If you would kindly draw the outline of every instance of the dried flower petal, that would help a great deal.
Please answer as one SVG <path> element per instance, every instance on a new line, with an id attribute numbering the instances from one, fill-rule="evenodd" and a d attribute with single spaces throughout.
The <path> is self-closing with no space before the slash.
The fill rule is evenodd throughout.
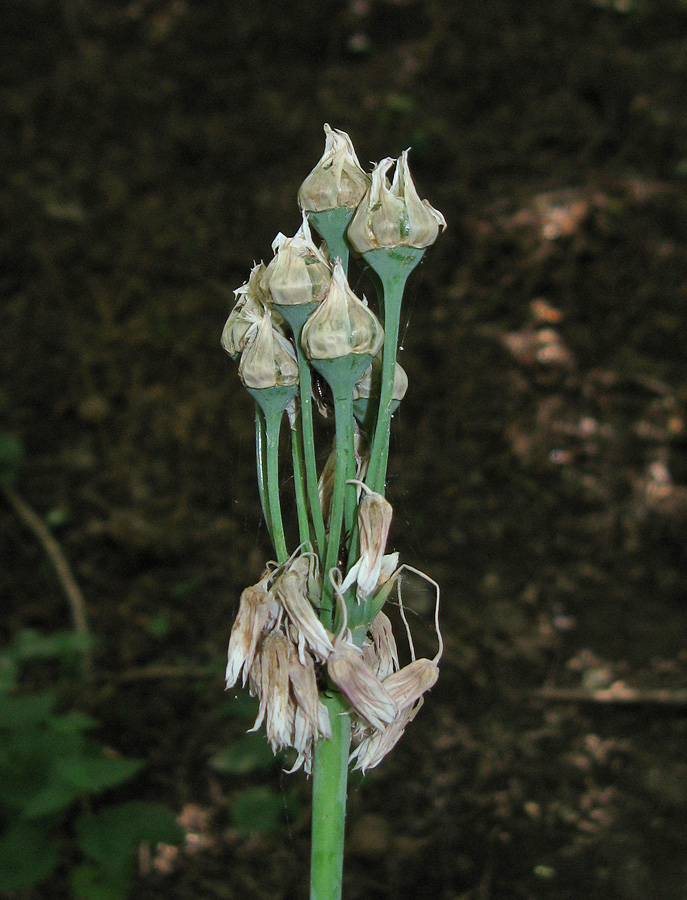
<path id="1" fill-rule="evenodd" d="M 317 616 L 307 596 L 307 575 L 304 579 L 298 571 L 291 569 L 280 576 L 275 585 L 275 591 L 283 607 L 296 630 L 298 637 L 299 658 L 304 662 L 305 648 L 320 662 L 325 662 L 334 647 L 324 627 Z"/>
<path id="2" fill-rule="evenodd" d="M 403 735 L 408 724 L 414 719 L 422 705 L 423 701 L 419 700 L 415 706 L 409 707 L 401 711 L 395 721 L 387 726 L 383 731 L 377 730 L 371 732 L 368 736 L 364 737 L 350 755 L 349 762 L 355 761 L 355 769 L 363 772 L 376 767 L 395 746 Z"/>
<path id="3" fill-rule="evenodd" d="M 435 685 L 439 675 L 438 665 L 435 661 L 424 658 L 420 658 L 413 661 L 399 670 L 391 674 L 383 681 L 384 687 L 397 704 L 400 710 L 404 710 L 413 705 L 429 690 Z"/>
<path id="4" fill-rule="evenodd" d="M 399 662 L 397 646 L 393 633 L 391 622 L 384 612 L 380 611 L 375 618 L 368 629 L 371 639 L 368 643 L 363 645 L 363 654 L 365 661 L 375 674 L 382 682 L 391 674 L 399 669 Z"/>
<path id="5" fill-rule="evenodd" d="M 226 673 L 226 687 L 232 689 L 242 672 L 244 687 L 255 656 L 257 644 L 261 637 L 275 625 L 278 617 L 279 607 L 272 593 L 267 588 L 268 575 L 255 585 L 246 588 L 241 595 L 238 612 L 230 635 Z"/>
<path id="6" fill-rule="evenodd" d="M 374 591 L 378 585 L 390 526 L 393 514 L 392 506 L 382 495 L 371 490 L 361 482 L 357 482 L 366 492 L 359 505 L 358 516 L 360 539 L 360 557 L 347 574 L 342 587 L 344 593 L 353 583 L 357 582 L 356 597 L 361 602 Z"/>

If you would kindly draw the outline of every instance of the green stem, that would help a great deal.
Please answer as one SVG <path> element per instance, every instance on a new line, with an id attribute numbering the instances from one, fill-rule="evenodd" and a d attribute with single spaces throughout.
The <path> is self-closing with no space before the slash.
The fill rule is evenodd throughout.
<path id="1" fill-rule="evenodd" d="M 277 561 L 282 565 L 288 559 L 288 555 L 282 517 L 279 490 L 279 438 L 283 413 L 283 409 L 273 408 L 265 411 L 266 427 L 266 448 L 267 492 L 269 512 L 272 529 L 273 542 L 277 556 Z"/>
<path id="2" fill-rule="evenodd" d="M 402 299 L 407 278 L 420 260 L 424 251 L 411 247 L 400 246 L 395 248 L 383 248 L 367 252 L 364 257 L 380 278 L 383 291 L 385 341 L 383 351 L 382 379 L 376 425 L 371 449 L 366 484 L 373 490 L 384 495 L 388 460 L 390 427 L 393 408 L 393 389 Z"/>
<path id="3" fill-rule="evenodd" d="M 305 483 L 318 553 L 322 562 L 324 558 L 326 540 L 323 516 L 319 498 L 312 409 L 312 384 L 310 364 L 302 350 L 300 339 L 304 324 L 319 304 L 315 301 L 291 306 L 275 304 L 275 308 L 283 315 L 293 332 L 298 357 L 302 440 L 306 476 Z"/>
<path id="4" fill-rule="evenodd" d="M 339 693 L 330 696 L 324 695 L 323 701 L 328 710 L 332 733 L 332 739 L 318 742 L 315 746 L 313 765 L 312 833 L 311 852 L 311 885 L 310 900 L 341 900 L 345 820 L 351 722 L 347 705 Z"/>
<path id="5" fill-rule="evenodd" d="M 256 435 L 256 455 L 258 487 L 263 515 L 271 541 L 274 545 L 274 540 L 269 512 L 269 507 L 266 484 L 266 475 L 267 469 L 265 440 L 266 442 L 265 423 L 264 415 L 260 407 L 256 405 L 255 415 Z"/>
<path id="6" fill-rule="evenodd" d="M 294 483 L 300 539 L 301 543 L 310 540 L 310 531 L 303 465 L 303 440 L 301 428 L 301 417 L 300 412 L 296 418 L 291 434 L 292 444 L 292 454 L 294 478 Z"/>
<path id="7" fill-rule="evenodd" d="M 315 228 L 326 243 L 330 259 L 333 263 L 336 258 L 341 260 L 344 271 L 348 271 L 349 247 L 345 237 L 346 230 L 354 214 L 355 210 L 349 207 L 337 207 L 330 210 L 316 212 L 312 211 L 308 212 L 308 222 Z"/>
<path id="8" fill-rule="evenodd" d="M 330 511 L 329 533 L 323 575 L 322 621 L 325 626 L 331 630 L 334 622 L 333 594 L 328 574 L 331 569 L 337 566 L 345 510 L 352 519 L 355 513 L 355 486 L 349 484 L 347 492 L 346 480 L 355 472 L 355 461 L 353 449 L 353 432 L 352 403 L 350 395 L 334 398 L 336 435 L 335 444 L 335 468 Z M 347 493 L 352 495 L 353 508 L 351 513 L 351 500 L 347 498 Z"/>
<path id="9" fill-rule="evenodd" d="M 319 496 L 314 437 L 312 402 L 311 372 L 309 364 L 302 350 L 298 340 L 297 350 L 299 369 L 302 433 L 306 478 L 306 487 L 317 547 L 322 560 L 324 557 L 326 542 L 324 520 Z"/>

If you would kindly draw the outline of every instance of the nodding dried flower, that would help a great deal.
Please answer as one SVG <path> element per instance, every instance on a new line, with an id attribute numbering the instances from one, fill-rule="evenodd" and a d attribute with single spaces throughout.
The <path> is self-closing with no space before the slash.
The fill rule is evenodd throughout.
<path id="1" fill-rule="evenodd" d="M 379 679 L 365 662 L 362 650 L 353 643 L 348 626 L 345 601 L 343 595 L 340 572 L 334 568 L 329 574 L 336 598 L 343 613 L 343 621 L 341 629 L 334 641 L 333 649 L 327 661 L 327 670 L 330 678 L 350 703 L 355 713 L 376 729 L 382 730 L 397 717 L 399 710 Z"/>
<path id="2" fill-rule="evenodd" d="M 399 670 L 389 675 L 383 681 L 386 690 L 398 705 L 399 709 L 404 710 L 413 705 L 428 691 L 435 685 L 439 675 L 438 662 L 424 658 L 420 658 L 413 661 Z"/>
<path id="3" fill-rule="evenodd" d="M 266 309 L 253 334 L 248 334 L 248 339 L 239 364 L 239 376 L 246 387 L 254 389 L 260 389 L 298 384 L 299 372 L 294 347 L 280 332 L 273 328 L 271 311 Z"/>
<path id="4" fill-rule="evenodd" d="M 324 627 L 317 616 L 308 597 L 307 585 L 308 577 L 307 573 L 303 574 L 292 568 L 279 577 L 274 587 L 277 596 L 295 629 L 297 637 L 299 659 L 305 664 L 306 649 L 319 662 L 325 662 L 334 647 Z"/>
<path id="5" fill-rule="evenodd" d="M 370 625 L 368 631 L 370 637 L 363 645 L 363 657 L 368 666 L 382 682 L 390 675 L 399 669 L 399 662 L 397 646 L 393 633 L 391 622 L 384 612 L 380 611 Z"/>
<path id="6" fill-rule="evenodd" d="M 385 158 L 373 169 L 370 189 L 358 207 L 347 232 L 350 243 L 360 254 L 384 247 L 408 246 L 423 249 L 434 243 L 440 230 L 446 227 L 445 217 L 430 205 L 428 201 L 420 199 L 409 171 L 406 149 L 399 159 Z M 396 161 L 396 167 L 391 185 L 386 174 Z"/>
<path id="7" fill-rule="evenodd" d="M 313 241 L 307 218 L 304 213 L 301 226 L 293 237 L 289 238 L 282 234 L 278 234 L 272 245 L 275 256 L 267 267 L 264 278 L 274 303 L 289 306 L 322 301 L 328 292 L 331 280 L 331 269 L 325 256 Z"/>
<path id="8" fill-rule="evenodd" d="M 274 753 L 281 748 L 290 746 L 293 734 L 295 710 L 290 694 L 290 641 L 280 629 L 274 629 L 262 642 L 259 653 L 259 661 L 260 677 L 258 693 L 260 700 L 258 715 L 250 731 L 256 731 L 265 720 L 267 737 Z"/>
<path id="9" fill-rule="evenodd" d="M 262 284 L 266 270 L 264 263 L 260 263 L 254 266 L 246 283 L 234 291 L 236 302 L 224 326 L 220 342 L 223 349 L 233 358 L 237 358 L 244 350 L 251 327 L 259 323 L 270 300 L 269 295 Z"/>
<path id="10" fill-rule="evenodd" d="M 298 202 L 303 210 L 319 212 L 339 207 L 355 208 L 366 193 L 371 179 L 362 169 L 350 138 L 346 132 L 334 129 L 325 123 L 325 147 L 323 155 L 315 167 L 302 183 L 298 193 Z"/>
<path id="11" fill-rule="evenodd" d="M 268 571 L 258 583 L 245 589 L 241 595 L 238 612 L 231 632 L 228 650 L 228 659 L 225 676 L 227 689 L 232 688 L 243 673 L 242 683 L 245 686 L 249 671 L 253 665 L 259 639 L 277 624 L 279 613 L 279 606 L 272 592 L 266 587 L 272 574 Z"/>
<path id="12" fill-rule="evenodd" d="M 330 360 L 344 357 L 350 354 L 367 354 L 373 357 L 382 346 L 384 338 L 382 326 L 372 311 L 353 292 L 348 283 L 341 261 L 336 259 L 330 289 L 326 297 L 304 325 L 300 343 L 310 359 Z"/>
<path id="13" fill-rule="evenodd" d="M 378 678 L 365 662 L 362 650 L 355 646 L 349 636 L 338 636 L 334 642 L 333 650 L 327 661 L 327 668 L 330 679 L 347 699 L 355 712 L 375 729 L 382 730 L 398 716 L 398 708 Z"/>
<path id="14" fill-rule="evenodd" d="M 358 518 L 360 537 L 360 557 L 347 574 L 342 587 L 344 593 L 354 582 L 357 582 L 356 597 L 360 602 L 375 590 L 378 585 L 390 527 L 393 514 L 393 507 L 382 495 L 373 491 L 362 482 L 348 482 L 357 484 L 366 492 L 358 507 Z"/>

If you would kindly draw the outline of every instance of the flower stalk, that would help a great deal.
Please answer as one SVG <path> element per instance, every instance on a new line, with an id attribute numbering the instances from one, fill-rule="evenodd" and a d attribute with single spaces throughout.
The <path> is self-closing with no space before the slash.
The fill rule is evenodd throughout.
<path id="1" fill-rule="evenodd" d="M 290 747 L 296 756 L 289 772 L 301 768 L 312 777 L 311 900 L 340 900 L 342 891 L 347 782 L 350 765 L 365 771 L 379 764 L 414 720 L 436 679 L 443 646 L 438 625 L 439 589 L 433 581 L 408 565 L 398 565 L 398 553 L 386 552 L 393 507 L 384 497 L 392 416 L 408 385 L 397 359 L 401 305 L 407 279 L 445 224 L 443 216 L 416 193 L 404 151 L 398 160 L 384 159 L 369 176 L 362 170 L 348 135 L 325 126 L 325 152 L 298 192 L 304 221 L 294 237 L 276 236 L 271 263 L 255 265 L 246 284 L 234 292 L 238 300 L 223 330 L 221 345 L 239 364 L 239 376 L 256 403 L 256 452 L 258 492 L 277 562 L 268 564 L 259 583 L 244 590 L 229 642 L 226 684 L 231 689 L 240 678 L 260 703 L 254 730 L 264 726 L 273 751 Z M 437 591 L 435 622 L 440 650 L 433 660 L 416 659 L 409 628 L 401 607 L 412 661 L 402 668 L 392 624 L 381 608 L 393 591 L 408 573 L 427 579 Z M 280 440 L 284 413 L 288 413 L 297 531 L 283 518 L 280 485 Z M 351 290 L 347 277 L 351 249 L 376 272 L 381 287 L 377 314 Z M 317 399 L 317 408 L 333 426 L 332 450 L 319 478 L 313 398 L 314 376 L 326 392 Z M 324 239 L 321 247 L 314 242 L 310 226 Z M 392 182 L 386 175 L 395 166 Z"/>

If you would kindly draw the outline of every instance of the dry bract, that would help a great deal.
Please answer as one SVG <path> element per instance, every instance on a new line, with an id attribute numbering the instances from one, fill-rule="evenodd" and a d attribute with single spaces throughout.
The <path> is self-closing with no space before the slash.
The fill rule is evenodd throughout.
<path id="1" fill-rule="evenodd" d="M 297 385 L 299 374 L 295 351 L 289 341 L 278 331 L 273 328 L 271 312 L 266 309 L 254 335 L 246 334 L 247 342 L 239 366 L 239 375 L 246 388 L 262 389 L 280 386 Z"/>
<path id="2" fill-rule="evenodd" d="M 349 285 L 340 260 L 336 260 L 329 293 L 305 324 L 302 334 L 302 345 L 310 359 L 335 359 L 354 354 L 367 354 L 373 357 L 382 346 L 384 338 L 382 326 L 372 311 L 354 294 Z"/>
<path id="3" fill-rule="evenodd" d="M 325 150 L 319 162 L 303 182 L 298 193 L 298 200 L 302 209 L 308 211 L 324 211 L 339 207 L 355 208 L 364 196 L 371 180 L 361 167 L 349 135 L 345 132 L 331 128 L 325 123 Z"/>
<path id="4" fill-rule="evenodd" d="M 331 270 L 328 262 L 321 250 L 313 242 L 307 219 L 304 214 L 301 226 L 292 239 L 280 233 L 276 236 L 272 246 L 275 256 L 268 266 L 264 276 L 274 303 L 290 306 L 321 301 L 327 294 L 331 279 Z"/>

